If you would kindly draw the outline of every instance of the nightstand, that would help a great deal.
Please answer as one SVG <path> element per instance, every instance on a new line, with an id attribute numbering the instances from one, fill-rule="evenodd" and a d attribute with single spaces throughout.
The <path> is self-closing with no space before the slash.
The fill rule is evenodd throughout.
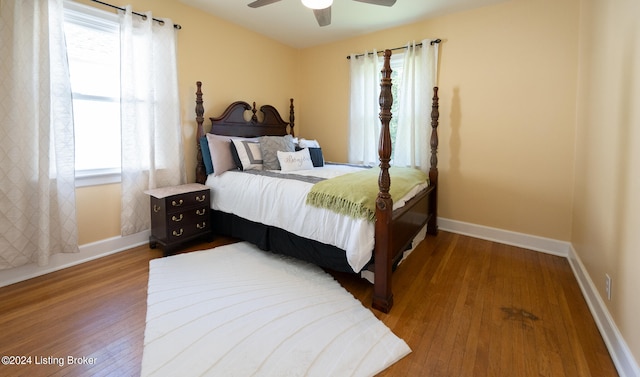
<path id="1" fill-rule="evenodd" d="M 170 255 L 178 245 L 187 241 L 206 236 L 211 240 L 212 232 L 210 213 L 210 190 L 207 186 L 195 183 L 176 186 L 159 188 L 145 191 L 150 196 L 151 234 L 149 241 L 150 248 L 156 248 L 158 243 L 163 246 L 163 252 L 165 256 Z"/>

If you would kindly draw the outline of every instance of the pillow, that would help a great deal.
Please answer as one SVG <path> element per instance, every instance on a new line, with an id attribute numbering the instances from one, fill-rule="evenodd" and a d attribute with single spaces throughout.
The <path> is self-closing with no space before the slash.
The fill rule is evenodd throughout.
<path id="1" fill-rule="evenodd" d="M 277 155 L 277 151 L 290 152 L 294 152 L 295 150 L 292 135 L 287 135 L 285 136 L 264 136 L 260 137 L 260 146 L 262 157 L 264 170 L 280 170 L 280 166 Z"/>
<path id="2" fill-rule="evenodd" d="M 302 148 L 306 148 L 311 147 L 316 148 L 320 148 L 320 146 L 317 140 L 309 140 L 301 138 L 298 143 L 299 147 Z"/>
<path id="3" fill-rule="evenodd" d="M 309 153 L 314 167 L 320 167 L 324 166 L 324 160 L 321 148 L 308 147 Z M 303 149 L 305 148 L 296 147 L 296 151 L 298 151 Z"/>
<path id="4" fill-rule="evenodd" d="M 237 165 L 240 170 L 261 170 L 263 165 L 260 143 L 256 141 L 236 139 L 231 140 L 232 151 L 234 153 L 234 159 Z"/>
<path id="5" fill-rule="evenodd" d="M 324 166 L 324 160 L 321 148 L 308 147 L 309 153 L 314 167 L 320 167 Z"/>
<path id="6" fill-rule="evenodd" d="M 237 167 L 232 156 L 230 144 L 231 142 L 228 136 L 222 136 L 208 133 L 206 136 L 208 142 L 213 168 L 213 175 L 217 176 L 229 170 L 236 169 Z"/>
<path id="7" fill-rule="evenodd" d="M 209 147 L 207 137 L 203 136 L 199 139 L 199 143 L 203 160 L 203 162 L 205 166 L 206 174 L 209 175 L 213 173 L 213 166 Z"/>
<path id="8" fill-rule="evenodd" d="M 277 151 L 277 155 L 282 171 L 287 171 L 304 170 L 313 169 L 313 164 L 310 157 L 309 150 L 306 148 L 296 152 L 289 152 Z"/>

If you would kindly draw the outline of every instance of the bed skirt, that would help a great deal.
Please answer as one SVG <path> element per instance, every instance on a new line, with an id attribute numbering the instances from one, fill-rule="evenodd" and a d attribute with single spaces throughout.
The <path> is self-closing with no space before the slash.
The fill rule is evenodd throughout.
<path id="1" fill-rule="evenodd" d="M 212 210 L 212 221 L 214 234 L 243 240 L 254 244 L 263 250 L 293 257 L 310 262 L 319 266 L 336 271 L 354 273 L 347 261 L 345 251 L 337 247 L 298 236 L 279 228 L 258 223 L 224 212 Z"/>

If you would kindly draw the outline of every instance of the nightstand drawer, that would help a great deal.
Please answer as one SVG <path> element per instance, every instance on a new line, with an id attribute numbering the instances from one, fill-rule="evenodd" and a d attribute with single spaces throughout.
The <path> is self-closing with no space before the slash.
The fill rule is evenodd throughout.
<path id="1" fill-rule="evenodd" d="M 158 198 L 152 197 L 152 211 L 156 213 L 171 213 L 184 210 L 186 208 L 194 206 L 204 206 L 208 207 L 210 202 L 210 191 L 207 190 L 200 191 L 191 193 L 174 195 L 163 198 Z"/>
<path id="2" fill-rule="evenodd" d="M 167 214 L 167 220 L 169 224 L 180 224 L 198 222 L 205 220 L 209 220 L 209 208 L 205 207 L 199 207 L 195 208 L 188 208 L 179 210 L 175 212 L 171 212 Z"/>
<path id="3" fill-rule="evenodd" d="M 210 220 L 208 219 L 197 222 L 193 222 L 181 224 L 173 224 L 168 230 L 167 239 L 171 242 L 178 241 L 187 237 L 204 232 L 210 230 Z"/>
<path id="4" fill-rule="evenodd" d="M 178 211 L 186 207 L 189 207 L 195 205 L 202 205 L 204 204 L 209 205 L 210 201 L 209 199 L 210 191 L 206 190 L 187 194 L 176 195 L 166 198 L 165 199 L 165 204 L 168 212 Z"/>

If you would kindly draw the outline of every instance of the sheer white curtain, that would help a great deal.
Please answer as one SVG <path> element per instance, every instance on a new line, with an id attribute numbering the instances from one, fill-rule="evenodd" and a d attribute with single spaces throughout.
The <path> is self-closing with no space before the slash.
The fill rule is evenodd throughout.
<path id="1" fill-rule="evenodd" d="M 375 166 L 379 164 L 378 147 L 378 141 L 381 125 L 379 118 L 380 71 L 382 67 L 381 59 L 375 49 L 372 53 L 367 53 L 356 57 L 353 53 L 350 57 L 350 84 L 351 88 L 350 101 L 349 146 L 348 159 L 350 163 L 366 164 Z"/>
<path id="2" fill-rule="evenodd" d="M 187 182 L 183 159 L 177 72 L 176 45 L 176 32 L 170 19 L 164 19 L 164 24 L 153 21 L 150 11 L 146 15 L 146 19 L 133 14 L 129 5 L 124 12 L 120 12 L 121 34 L 121 78 L 122 156 L 122 201 L 121 224 L 122 235 L 133 234 L 150 228 L 149 198 L 143 191 L 152 188 L 181 184 Z"/>
<path id="3" fill-rule="evenodd" d="M 39 265 L 47 265 L 50 255 L 61 252 L 78 252 L 75 205 L 74 164 L 74 141 L 71 93 L 63 31 L 63 0 L 0 0 L 0 232 L 0 270 L 35 262 Z"/>
<path id="4" fill-rule="evenodd" d="M 402 71 L 398 94 L 398 112 L 392 116 L 397 117 L 397 129 L 393 162 L 394 166 L 407 166 L 419 168 L 425 172 L 429 171 L 430 149 L 429 141 L 430 135 L 430 125 L 431 101 L 433 89 L 437 84 L 438 43 L 431 44 L 431 40 L 424 39 L 419 47 L 415 42 L 408 44 L 404 54 Z"/>

